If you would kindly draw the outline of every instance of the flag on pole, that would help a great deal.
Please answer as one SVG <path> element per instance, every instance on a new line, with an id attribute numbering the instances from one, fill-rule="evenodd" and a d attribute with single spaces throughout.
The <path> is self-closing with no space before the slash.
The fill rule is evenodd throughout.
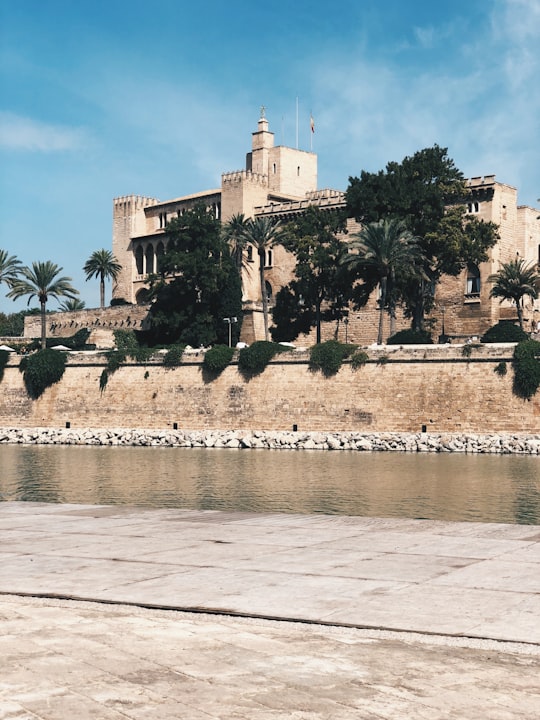
<path id="1" fill-rule="evenodd" d="M 314 120 L 312 115 L 310 113 L 310 122 L 311 132 L 314 133 L 315 131 L 315 125 Z"/>

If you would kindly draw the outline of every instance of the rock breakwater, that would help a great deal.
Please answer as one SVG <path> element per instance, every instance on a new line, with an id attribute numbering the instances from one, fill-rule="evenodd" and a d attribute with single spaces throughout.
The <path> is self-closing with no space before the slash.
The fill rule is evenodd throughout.
<path id="1" fill-rule="evenodd" d="M 302 432 L 286 431 L 249 431 L 124 429 L 20 428 L 0 428 L 0 443 L 13 444 L 93 445 L 102 446 L 141 446 L 225 448 L 238 449 L 337 450 L 366 451 L 392 451 L 437 453 L 442 452 L 540 455 L 540 435 L 521 434 L 419 433 Z"/>

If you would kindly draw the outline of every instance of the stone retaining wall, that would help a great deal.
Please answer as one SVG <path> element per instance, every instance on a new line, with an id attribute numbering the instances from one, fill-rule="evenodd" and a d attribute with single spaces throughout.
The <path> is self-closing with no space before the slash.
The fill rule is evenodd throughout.
<path id="1" fill-rule="evenodd" d="M 516 434 L 496 435 L 411 433 L 375 433 L 365 434 L 352 432 L 338 433 L 305 432 L 223 431 L 175 430 L 170 431 L 119 429 L 71 429 L 37 428 L 31 429 L 5 428 L 0 430 L 0 443 L 10 444 L 132 446 L 196 447 L 213 448 L 255 449 L 321 450 L 390 451 L 421 452 L 437 453 L 442 452 L 504 454 L 527 454 L 540 455 L 540 435 L 533 436 Z"/>

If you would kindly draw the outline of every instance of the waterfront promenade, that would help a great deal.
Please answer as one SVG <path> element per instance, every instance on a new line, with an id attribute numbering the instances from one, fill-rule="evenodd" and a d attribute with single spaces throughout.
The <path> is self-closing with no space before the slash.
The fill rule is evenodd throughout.
<path id="1" fill-rule="evenodd" d="M 304 515 L 226 513 L 210 511 L 3 502 L 0 506 L 1 551 L 0 604 L 2 667 L 0 718 L 55 720 L 70 717 L 106 720 L 188 718 L 302 719 L 381 718 L 537 718 L 540 711 L 540 526 Z"/>

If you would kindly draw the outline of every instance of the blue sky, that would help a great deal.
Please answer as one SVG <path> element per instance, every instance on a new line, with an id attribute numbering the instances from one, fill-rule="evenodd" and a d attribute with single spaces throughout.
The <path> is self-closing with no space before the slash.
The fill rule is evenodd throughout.
<path id="1" fill-rule="evenodd" d="M 313 149 L 319 155 L 319 187 L 346 189 L 349 176 L 377 169 L 435 143 L 444 146 L 466 176 L 496 174 L 498 180 L 518 187 L 520 204 L 538 205 L 540 194 L 540 0 L 344 0 L 334 5 L 317 0 L 281 1 L 207 0 L 203 3 L 168 0 L 1 0 L 0 5 L 0 246 L 27 264 L 35 260 L 51 260 L 62 266 L 90 308 L 100 304 L 97 281 L 85 282 L 82 266 L 93 250 L 111 247 L 112 197 L 133 193 L 166 199 L 219 186 L 221 173 L 243 167 L 262 104 L 278 144 L 295 145 L 296 97 L 299 103 L 299 146 L 310 149 L 309 112 L 316 119 Z M 0 310 L 10 312 L 25 306 L 7 299 L 1 288 Z"/>

